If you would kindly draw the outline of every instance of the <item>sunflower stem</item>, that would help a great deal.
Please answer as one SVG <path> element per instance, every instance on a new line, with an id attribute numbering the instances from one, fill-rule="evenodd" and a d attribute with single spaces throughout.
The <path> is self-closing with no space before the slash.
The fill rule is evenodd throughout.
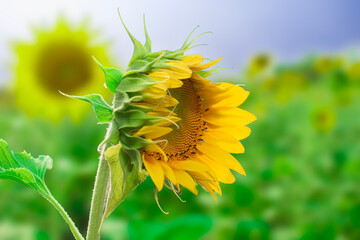
<path id="1" fill-rule="evenodd" d="M 108 164 L 105 158 L 105 152 L 108 147 L 107 141 L 101 148 L 101 155 L 99 159 L 99 163 L 97 173 L 95 180 L 93 193 L 90 211 L 89 220 L 86 240 L 96 240 L 100 239 L 100 230 L 106 204 L 106 195 L 109 183 L 109 179 L 110 171 Z M 111 125 L 108 129 L 107 137 L 112 128 Z"/>

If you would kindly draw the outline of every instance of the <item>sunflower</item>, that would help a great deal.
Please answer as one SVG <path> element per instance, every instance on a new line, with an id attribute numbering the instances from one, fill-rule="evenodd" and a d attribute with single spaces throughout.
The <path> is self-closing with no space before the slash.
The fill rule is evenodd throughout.
<path id="1" fill-rule="evenodd" d="M 158 192 L 165 186 L 173 190 L 176 194 L 184 187 L 198 195 L 197 185 L 201 186 L 206 190 L 216 199 L 215 193 L 221 194 L 220 182 L 229 184 L 234 182 L 235 178 L 231 170 L 246 175 L 243 167 L 231 153 L 244 153 L 244 147 L 239 141 L 249 136 L 250 128 L 246 126 L 257 118 L 252 114 L 238 107 L 245 101 L 250 93 L 239 86 L 228 83 L 213 83 L 207 79 L 216 69 L 208 70 L 222 59 L 220 58 L 214 61 L 206 61 L 203 56 L 196 54 L 184 55 L 191 47 L 194 40 L 189 42 L 191 34 L 180 49 L 173 51 L 167 51 L 151 52 L 151 42 L 145 28 L 146 42 L 144 46 L 135 39 L 125 27 L 134 44 L 135 50 L 126 73 L 117 72 L 118 82 L 112 90 L 115 94 L 112 109 L 114 113 L 108 132 L 105 156 L 109 162 L 111 174 L 112 188 L 119 187 L 118 174 L 123 177 L 123 183 L 126 176 L 131 176 L 130 184 L 135 184 L 133 172 L 137 169 L 138 177 L 142 176 L 144 169 L 149 174 Z M 106 74 L 106 79 L 113 81 L 114 69 L 111 74 Z M 121 195 L 129 188 L 124 185 Z M 124 174 L 117 173 L 120 166 Z M 132 167 L 127 164 L 130 160 Z M 107 147 L 109 142 L 113 146 Z M 113 188 L 110 192 L 117 191 Z M 95 106 L 99 104 L 96 100 Z M 118 162 L 114 159 L 120 158 Z"/>
<path id="2" fill-rule="evenodd" d="M 70 94 L 81 95 L 85 93 L 97 91 L 105 95 L 109 94 L 106 90 L 101 88 L 103 84 L 100 80 L 103 73 L 92 60 L 91 55 L 95 55 L 104 62 L 108 62 L 105 46 L 98 45 L 96 46 L 91 43 L 96 35 L 88 30 L 88 25 L 84 24 L 76 29 L 71 27 L 64 19 L 59 19 L 53 30 L 43 30 L 37 29 L 34 43 L 17 43 L 15 47 L 17 55 L 17 62 L 15 70 L 15 96 L 17 104 L 22 109 L 30 116 L 42 116 L 53 121 L 58 121 L 68 114 L 74 121 L 78 121 L 89 109 L 78 102 L 73 102 L 69 99 L 61 95 L 59 91 Z"/>

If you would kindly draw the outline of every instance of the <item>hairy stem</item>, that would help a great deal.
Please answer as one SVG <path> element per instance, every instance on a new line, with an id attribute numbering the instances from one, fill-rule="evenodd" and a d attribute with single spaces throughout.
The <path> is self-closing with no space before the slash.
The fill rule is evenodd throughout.
<path id="1" fill-rule="evenodd" d="M 96 177 L 94 187 L 91 205 L 87 233 L 87 240 L 96 240 L 100 239 L 100 229 L 105 208 L 106 204 L 106 195 L 109 182 L 110 169 L 104 155 L 106 150 L 108 147 L 107 139 L 112 131 L 112 126 L 110 123 L 105 139 L 106 139 L 101 148 L 101 154 L 100 158 Z"/>
<path id="2" fill-rule="evenodd" d="M 45 197 L 58 211 L 66 222 L 70 228 L 71 231 L 76 240 L 84 240 L 83 236 L 81 234 L 75 224 L 64 209 L 51 194 L 49 197 Z"/>

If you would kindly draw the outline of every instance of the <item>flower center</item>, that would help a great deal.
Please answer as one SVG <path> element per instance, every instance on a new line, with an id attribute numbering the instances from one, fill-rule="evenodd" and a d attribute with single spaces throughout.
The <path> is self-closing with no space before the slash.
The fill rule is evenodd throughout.
<path id="1" fill-rule="evenodd" d="M 71 94 L 74 93 L 88 83 L 91 79 L 91 66 L 90 57 L 85 48 L 76 44 L 60 42 L 48 45 L 41 53 L 37 63 L 37 70 L 38 78 L 42 86 L 44 87 L 52 93 L 58 95 L 58 91 Z"/>
<path id="2" fill-rule="evenodd" d="M 163 149 L 169 160 L 185 160 L 190 157 L 190 155 L 196 153 L 196 145 L 201 139 L 203 132 L 206 128 L 206 122 L 202 119 L 203 111 L 201 104 L 201 99 L 198 94 L 193 82 L 189 79 L 185 79 L 181 88 L 169 89 L 171 95 L 179 101 L 179 104 L 175 107 L 174 111 L 181 120 L 178 122 L 179 128 L 172 125 L 173 131 L 161 138 L 167 140 L 167 143 Z"/>

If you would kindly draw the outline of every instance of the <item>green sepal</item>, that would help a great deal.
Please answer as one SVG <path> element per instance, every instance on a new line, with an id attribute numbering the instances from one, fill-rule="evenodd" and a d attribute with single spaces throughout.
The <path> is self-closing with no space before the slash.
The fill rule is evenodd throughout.
<path id="1" fill-rule="evenodd" d="M 226 68 L 222 68 L 216 67 L 216 68 L 209 70 L 196 71 L 194 72 L 202 77 L 206 78 L 214 74 L 214 73 L 222 70 Z"/>
<path id="2" fill-rule="evenodd" d="M 132 136 L 129 134 L 124 132 L 120 132 L 119 137 L 120 135 L 120 141 L 123 147 L 126 149 L 132 150 L 137 149 L 142 149 L 146 147 L 146 145 L 148 145 L 152 143 L 152 141 L 147 140 L 143 138 L 136 136 Z"/>
<path id="3" fill-rule="evenodd" d="M 104 215 L 102 221 L 104 221 L 115 209 L 125 198 L 128 194 L 136 188 L 140 183 L 144 181 L 147 176 L 147 172 L 142 169 L 142 162 L 140 154 L 137 150 L 126 150 L 121 148 L 121 144 L 108 148 L 105 154 L 107 160 L 109 164 L 111 176 L 110 181 L 110 190 L 108 194 L 108 199 Z"/>
<path id="4" fill-rule="evenodd" d="M 162 59 L 158 61 L 153 65 L 153 67 L 155 70 L 158 69 L 170 68 L 174 66 L 167 64 L 167 62 L 172 61 L 177 61 L 173 59 L 171 60 L 166 59 Z"/>
<path id="5" fill-rule="evenodd" d="M 37 191 L 46 198 L 50 198 L 51 194 L 46 185 L 44 179 L 45 174 L 46 170 L 52 168 L 52 159 L 48 156 L 41 155 L 37 158 L 32 157 L 31 155 L 25 152 L 20 153 L 16 153 L 10 150 L 9 146 L 4 140 L 0 139 L 0 179 L 8 179 L 16 181 L 26 185 L 31 188 Z"/>
<path id="6" fill-rule="evenodd" d="M 122 19 L 120 15 L 120 17 L 121 21 L 126 31 L 130 38 L 133 43 L 134 47 L 134 50 L 133 55 L 129 63 L 129 66 L 133 64 L 137 59 L 144 58 L 144 57 L 147 53 L 147 51 L 145 47 L 137 40 L 134 37 L 127 28 Z"/>
<path id="7" fill-rule="evenodd" d="M 103 71 L 105 75 L 105 83 L 107 88 L 113 93 L 117 92 L 116 91 L 116 89 L 120 81 L 123 76 L 123 74 L 118 70 L 117 69 L 104 67 L 94 56 L 93 58 L 94 60 Z"/>
<path id="8" fill-rule="evenodd" d="M 163 51 L 153 52 L 152 52 L 146 55 L 148 56 L 145 56 L 149 59 L 155 59 L 159 57 L 161 55 L 165 56 L 167 51 L 161 50 Z"/>
<path id="9" fill-rule="evenodd" d="M 69 95 L 62 93 L 63 95 L 68 97 L 85 101 L 90 103 L 92 106 L 96 114 L 97 120 L 98 118 L 99 123 L 106 123 L 110 122 L 114 118 L 113 109 L 103 98 L 101 95 L 97 94 L 93 94 L 82 96 L 75 96 Z"/>
<path id="10" fill-rule="evenodd" d="M 146 56 L 145 58 L 134 61 L 135 62 L 131 65 L 129 65 L 129 67 L 127 71 L 124 75 L 124 77 L 135 73 L 142 73 L 149 72 L 154 64 L 163 58 L 163 57 L 166 53 L 167 52 L 163 52 L 155 58 L 151 56 Z"/>
<path id="11" fill-rule="evenodd" d="M 144 46 L 148 54 L 149 53 L 151 52 L 151 40 L 148 34 L 145 21 L 145 14 L 143 18 L 144 24 L 144 29 L 146 40 L 145 44 Z"/>
<path id="12" fill-rule="evenodd" d="M 120 111 L 115 113 L 115 121 L 117 125 L 118 129 L 138 127 L 145 126 L 148 121 L 158 119 L 159 117 L 150 116 L 143 112 L 143 111 L 132 109 L 133 110 L 124 111 Z"/>
<path id="13" fill-rule="evenodd" d="M 145 74 L 138 73 L 134 73 L 123 78 L 118 86 L 118 89 L 125 92 L 136 92 L 141 91 L 147 88 L 152 85 L 160 83 L 149 76 Z"/>
<path id="14" fill-rule="evenodd" d="M 136 94 L 132 99 L 134 99 L 131 101 L 140 101 L 146 98 L 153 97 L 158 97 L 158 95 L 153 94 L 137 93 Z"/>
<path id="15" fill-rule="evenodd" d="M 117 111 L 122 110 L 129 101 L 129 97 L 127 93 L 119 89 L 117 89 L 115 94 L 114 95 L 113 104 L 114 108 L 114 112 Z"/>
<path id="16" fill-rule="evenodd" d="M 177 51 L 172 51 L 166 52 L 168 53 L 164 55 L 164 58 L 171 60 L 172 59 L 178 59 L 182 58 L 184 54 L 187 51 L 185 50 L 175 50 Z"/>

